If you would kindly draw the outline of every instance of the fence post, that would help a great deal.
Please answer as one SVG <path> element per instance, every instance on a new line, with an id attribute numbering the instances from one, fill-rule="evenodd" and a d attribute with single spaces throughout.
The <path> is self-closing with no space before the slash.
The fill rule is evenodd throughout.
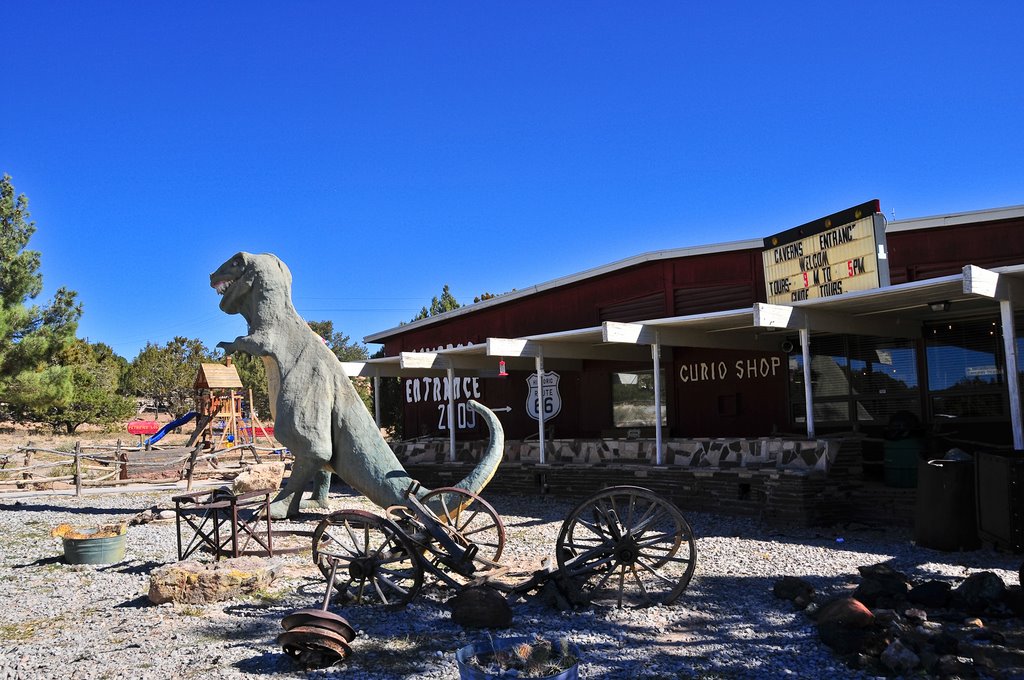
<path id="1" fill-rule="evenodd" d="M 75 447 L 74 455 L 75 461 L 75 476 L 76 496 L 82 496 L 82 483 L 81 442 L 77 440 Z"/>
<path id="2" fill-rule="evenodd" d="M 26 446 L 26 450 L 24 458 L 24 467 L 28 468 L 31 466 L 33 457 L 32 442 L 28 441 Z M 27 469 L 26 471 L 22 473 L 23 480 L 30 480 L 32 475 Z M 19 485 L 19 488 L 25 488 L 26 485 Z"/>
<path id="3" fill-rule="evenodd" d="M 201 447 L 197 446 L 192 451 L 190 455 L 188 466 L 186 491 L 191 491 L 194 469 L 196 464 L 199 451 Z"/>
<path id="4" fill-rule="evenodd" d="M 119 479 L 124 480 L 128 479 L 127 458 L 127 452 L 122 450 L 122 440 L 118 437 L 115 450 L 115 460 L 117 460 L 120 465 Z"/>

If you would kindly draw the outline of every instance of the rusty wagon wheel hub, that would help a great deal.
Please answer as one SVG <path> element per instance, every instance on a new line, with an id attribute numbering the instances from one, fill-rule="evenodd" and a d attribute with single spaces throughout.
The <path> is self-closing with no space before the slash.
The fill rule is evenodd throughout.
<path id="1" fill-rule="evenodd" d="M 371 577 L 376 573 L 379 563 L 378 559 L 369 556 L 353 559 L 349 565 L 348 570 L 350 577 L 354 580 L 363 580 Z"/>
<path id="2" fill-rule="evenodd" d="M 628 565 L 634 564 L 640 556 L 641 552 L 635 539 L 631 536 L 626 536 L 618 542 L 615 548 L 615 557 L 621 564 Z"/>

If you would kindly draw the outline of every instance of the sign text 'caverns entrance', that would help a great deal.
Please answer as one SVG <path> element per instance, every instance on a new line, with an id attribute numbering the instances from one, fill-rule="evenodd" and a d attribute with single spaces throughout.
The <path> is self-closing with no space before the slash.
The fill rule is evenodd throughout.
<path id="1" fill-rule="evenodd" d="M 786 304 L 803 300 L 840 295 L 844 293 L 889 285 L 889 278 L 883 219 L 877 201 L 872 201 L 767 238 L 764 243 L 763 258 L 767 303 Z"/>

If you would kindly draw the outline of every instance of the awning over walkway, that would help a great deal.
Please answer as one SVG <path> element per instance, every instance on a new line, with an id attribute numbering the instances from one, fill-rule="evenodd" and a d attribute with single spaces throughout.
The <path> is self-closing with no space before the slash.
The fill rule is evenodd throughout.
<path id="1" fill-rule="evenodd" d="M 1006 376 L 1017 376 L 1016 337 L 1012 310 L 1024 305 L 1024 264 L 987 270 L 970 264 L 958 274 L 798 302 L 791 305 L 754 304 L 753 308 L 624 323 L 607 321 L 600 326 L 517 338 L 489 338 L 483 343 L 429 352 L 404 352 L 399 356 L 343 365 L 350 376 L 407 377 L 430 375 L 497 377 L 499 359 L 504 361 L 508 369 L 535 370 L 541 380 L 544 370 L 580 370 L 583 360 L 652 361 L 658 382 L 662 346 L 779 351 L 784 338 L 798 333 L 804 360 L 808 436 L 814 437 L 813 405 L 810 390 L 810 346 L 812 333 L 868 335 L 877 337 L 920 338 L 925 322 L 999 311 L 1002 320 Z M 1018 381 L 1007 379 L 1015 450 L 1024 448 Z M 542 463 L 544 459 L 544 420 L 538 421 Z M 656 424 L 657 452 L 661 455 L 662 426 L 659 418 Z M 454 456 L 454 426 L 449 423 Z M 655 385 L 656 403 L 660 398 L 660 385 Z"/>

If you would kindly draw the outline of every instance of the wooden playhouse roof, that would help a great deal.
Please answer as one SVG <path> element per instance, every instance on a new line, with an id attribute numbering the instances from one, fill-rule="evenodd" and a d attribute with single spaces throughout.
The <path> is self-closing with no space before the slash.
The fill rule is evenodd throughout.
<path id="1" fill-rule="evenodd" d="M 200 367 L 194 385 L 194 389 L 230 389 L 243 387 L 235 366 L 215 363 L 203 363 Z"/>

